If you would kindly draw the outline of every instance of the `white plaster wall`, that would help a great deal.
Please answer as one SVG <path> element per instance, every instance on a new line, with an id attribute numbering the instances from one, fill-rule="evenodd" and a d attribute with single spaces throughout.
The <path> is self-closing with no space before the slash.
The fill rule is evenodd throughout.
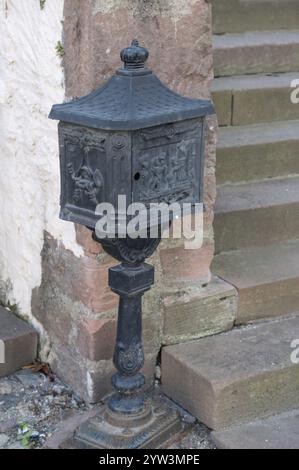
<path id="1" fill-rule="evenodd" d="M 7 281 L 11 288 L 7 295 L 9 302 L 18 304 L 20 312 L 31 317 L 31 291 L 41 283 L 41 251 L 43 247 L 43 238 L 45 229 L 78 256 L 82 255 L 81 248 L 76 244 L 74 225 L 58 220 L 59 206 L 59 173 L 57 131 L 57 124 L 47 119 L 51 104 L 64 101 L 63 72 L 60 59 L 55 50 L 55 46 L 62 36 L 63 0 L 46 0 L 45 9 L 40 9 L 40 0 L 0 0 L 0 35 L 1 39 L 0 56 L 0 278 L 2 283 Z"/>

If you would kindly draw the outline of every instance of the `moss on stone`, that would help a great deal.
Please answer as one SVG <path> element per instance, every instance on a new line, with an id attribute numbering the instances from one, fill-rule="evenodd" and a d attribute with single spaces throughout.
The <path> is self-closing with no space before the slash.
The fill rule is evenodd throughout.
<path id="1" fill-rule="evenodd" d="M 63 58 L 65 54 L 65 50 L 61 42 L 62 41 L 58 41 L 55 48 L 56 52 L 59 57 Z"/>

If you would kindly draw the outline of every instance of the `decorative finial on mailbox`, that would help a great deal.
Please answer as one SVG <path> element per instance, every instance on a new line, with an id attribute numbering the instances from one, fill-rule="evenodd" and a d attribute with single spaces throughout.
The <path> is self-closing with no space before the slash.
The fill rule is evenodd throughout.
<path id="1" fill-rule="evenodd" d="M 146 48 L 140 47 L 137 39 L 134 39 L 132 42 L 130 47 L 126 48 L 121 51 L 121 59 L 124 63 L 126 69 L 136 69 L 143 68 L 149 56 L 149 52 Z"/>

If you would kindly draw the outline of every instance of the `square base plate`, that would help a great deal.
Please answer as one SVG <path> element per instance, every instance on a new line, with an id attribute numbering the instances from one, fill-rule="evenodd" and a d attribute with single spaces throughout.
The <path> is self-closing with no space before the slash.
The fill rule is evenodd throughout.
<path id="1" fill-rule="evenodd" d="M 107 420 L 107 408 L 102 406 L 99 413 L 93 418 L 82 424 L 75 432 L 73 438 L 63 443 L 59 448 L 68 449 L 154 449 L 158 448 L 182 429 L 180 418 L 176 410 L 168 406 L 162 401 L 155 399 L 150 405 L 149 419 L 137 426 L 132 420 L 132 426 L 130 426 L 130 419 L 126 418 L 119 421 L 119 425 L 113 424 Z"/>

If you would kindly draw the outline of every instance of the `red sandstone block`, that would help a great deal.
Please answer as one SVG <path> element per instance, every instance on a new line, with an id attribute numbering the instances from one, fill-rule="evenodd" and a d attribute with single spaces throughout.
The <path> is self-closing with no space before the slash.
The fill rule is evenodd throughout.
<path id="1" fill-rule="evenodd" d="M 118 297 L 111 290 L 108 285 L 108 270 L 111 264 L 102 264 L 95 258 L 86 257 L 81 260 L 79 279 L 77 286 L 77 291 L 79 300 L 90 309 L 95 312 L 103 312 L 111 310 L 117 307 L 118 301 Z"/>
<path id="2" fill-rule="evenodd" d="M 82 246 L 84 251 L 86 255 L 90 254 L 91 255 L 95 255 L 95 256 L 103 252 L 103 249 L 100 243 L 95 242 L 92 237 L 92 233 L 91 230 L 90 230 L 85 227 L 80 225 L 76 225 L 76 238 L 78 243 Z"/>
<path id="3" fill-rule="evenodd" d="M 116 337 L 116 319 L 107 318 L 102 319 L 88 319 L 80 324 L 78 337 L 80 353 L 85 357 L 93 361 L 108 360 L 112 358 L 113 354 Z"/>
<path id="4" fill-rule="evenodd" d="M 212 244 L 205 245 L 199 250 L 187 250 L 183 247 L 179 247 L 161 250 L 160 254 L 163 272 L 166 281 L 176 282 L 189 281 L 196 281 L 204 284 L 209 282 L 211 278 L 210 265 L 213 258 L 213 252 L 214 250 Z"/>
<path id="5" fill-rule="evenodd" d="M 100 319 L 87 319 L 79 325 L 78 342 L 79 351 L 81 355 L 93 361 L 108 360 L 112 358 L 116 339 L 117 323 L 116 318 L 104 318 Z M 154 316 L 152 317 L 147 317 L 143 319 L 143 335 L 144 349 L 146 354 L 158 354 L 161 344 L 162 329 Z"/>

